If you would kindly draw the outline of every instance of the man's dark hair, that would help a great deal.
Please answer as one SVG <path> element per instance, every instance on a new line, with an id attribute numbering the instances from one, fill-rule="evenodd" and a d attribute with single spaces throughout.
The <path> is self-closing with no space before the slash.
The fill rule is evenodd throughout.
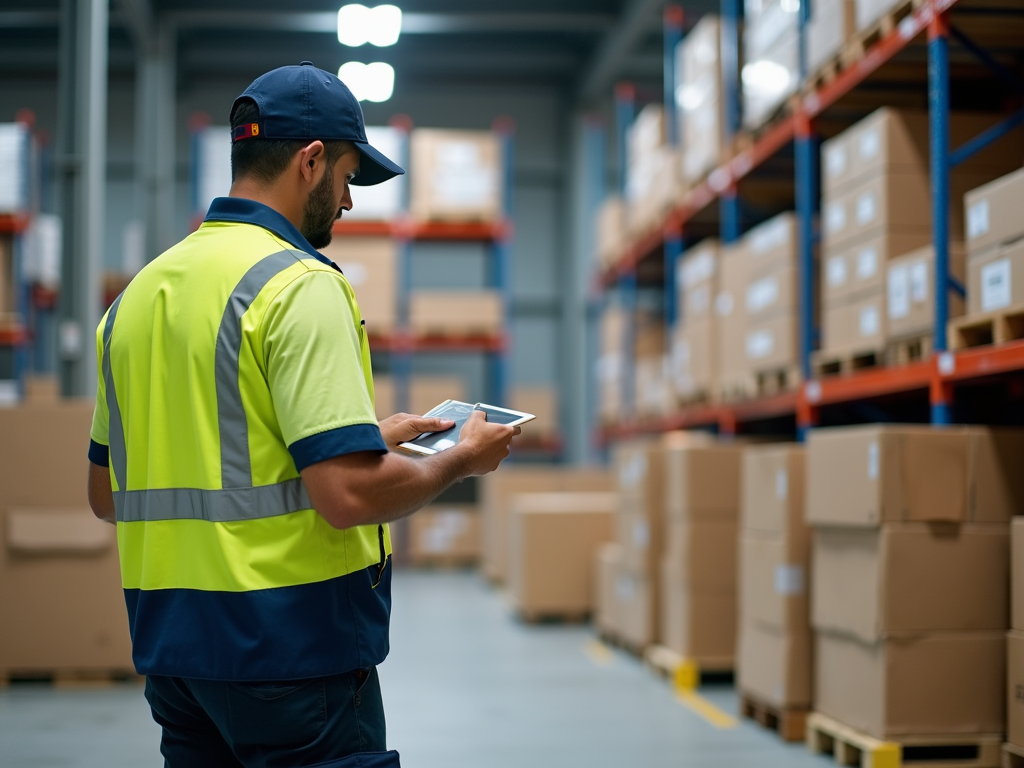
<path id="1" fill-rule="evenodd" d="M 266 183 L 272 183 L 283 173 L 296 153 L 310 142 L 290 139 L 270 139 L 261 137 L 236 141 L 232 143 L 231 158 L 232 181 L 251 176 Z M 259 122 L 259 108 L 254 100 L 246 98 L 239 101 L 232 110 L 230 121 L 232 129 L 242 125 Z M 350 142 L 338 140 L 323 140 L 327 163 L 332 166 L 345 153 L 354 149 Z"/>

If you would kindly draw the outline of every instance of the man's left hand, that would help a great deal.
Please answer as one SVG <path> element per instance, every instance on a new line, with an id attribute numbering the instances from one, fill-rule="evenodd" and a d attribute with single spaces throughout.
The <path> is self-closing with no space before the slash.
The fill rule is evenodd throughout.
<path id="1" fill-rule="evenodd" d="M 396 448 L 400 443 L 412 440 L 424 433 L 442 431 L 454 427 L 454 421 L 430 417 L 430 418 L 403 413 L 399 413 L 379 422 L 382 437 L 389 448 Z"/>

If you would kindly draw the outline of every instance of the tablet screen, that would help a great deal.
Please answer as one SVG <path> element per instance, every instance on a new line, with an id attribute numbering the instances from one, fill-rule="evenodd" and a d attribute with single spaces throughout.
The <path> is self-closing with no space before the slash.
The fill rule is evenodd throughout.
<path id="1" fill-rule="evenodd" d="M 455 425 L 450 429 L 440 432 L 425 433 L 408 442 L 418 446 L 440 452 L 458 443 L 463 425 L 475 409 L 472 404 L 456 401 L 449 401 L 429 411 L 425 416 L 433 417 L 455 421 Z"/>
<path id="2" fill-rule="evenodd" d="M 492 408 L 482 404 L 478 404 L 475 409 L 482 411 L 486 414 L 486 422 L 498 424 L 509 424 L 515 422 L 521 421 L 523 417 L 519 414 L 509 412 L 504 410 Z"/>

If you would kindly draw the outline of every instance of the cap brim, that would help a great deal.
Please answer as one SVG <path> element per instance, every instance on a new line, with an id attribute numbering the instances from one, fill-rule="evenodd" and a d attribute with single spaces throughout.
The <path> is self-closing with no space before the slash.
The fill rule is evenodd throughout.
<path id="1" fill-rule="evenodd" d="M 350 183 L 355 186 L 370 186 L 378 184 L 405 173 L 405 170 L 386 157 L 379 150 L 366 143 L 352 142 L 362 156 L 359 173 Z"/>

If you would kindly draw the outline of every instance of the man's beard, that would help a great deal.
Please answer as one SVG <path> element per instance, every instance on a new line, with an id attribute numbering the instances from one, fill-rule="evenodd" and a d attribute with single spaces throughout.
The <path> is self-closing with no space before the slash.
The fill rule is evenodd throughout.
<path id="1" fill-rule="evenodd" d="M 332 231 L 334 222 L 340 217 L 341 209 L 335 208 L 333 181 L 333 168 L 328 164 L 323 178 L 316 188 L 312 191 L 303 211 L 303 220 L 301 232 L 308 242 L 316 249 L 321 249 L 329 245 L 332 239 Z"/>

